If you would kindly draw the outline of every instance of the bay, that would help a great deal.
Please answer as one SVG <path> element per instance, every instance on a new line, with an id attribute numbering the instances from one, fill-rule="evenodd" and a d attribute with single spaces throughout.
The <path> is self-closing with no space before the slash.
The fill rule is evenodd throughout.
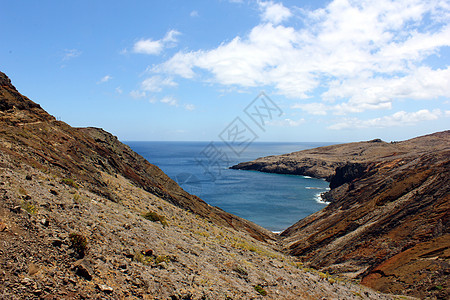
<path id="1" fill-rule="evenodd" d="M 198 196 L 210 205 L 218 207 L 226 211 L 253 222 L 269 230 L 276 232 L 282 231 L 299 220 L 325 207 L 326 203 L 321 201 L 320 194 L 328 190 L 328 183 L 323 180 L 300 176 L 262 173 L 253 171 L 233 170 L 228 167 L 240 162 L 253 160 L 259 157 L 283 154 L 327 145 L 331 143 L 291 143 L 269 142 L 255 142 L 248 146 L 242 153 L 236 154 L 225 144 L 221 142 L 177 142 L 155 141 L 127 141 L 126 144 L 153 164 L 157 165 L 170 177 L 179 183 L 181 187 L 190 193 Z"/>

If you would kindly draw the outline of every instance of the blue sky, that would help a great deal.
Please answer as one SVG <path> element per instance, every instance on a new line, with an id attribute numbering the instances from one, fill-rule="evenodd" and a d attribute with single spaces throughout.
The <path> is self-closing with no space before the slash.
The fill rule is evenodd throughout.
<path id="1" fill-rule="evenodd" d="M 21 92 L 42 106 L 50 113 L 73 126 L 100 126 L 124 140 L 220 140 L 219 136 L 237 117 L 251 129 L 259 141 L 305 141 L 342 142 L 381 138 L 388 141 L 405 139 L 450 128 L 450 2 L 437 0 L 361 1 L 338 0 L 332 1 L 112 1 L 26 1 L 2 1 L 0 15 L 3 31 L 0 46 L 0 70 L 6 73 Z M 266 115 L 264 127 L 258 126 L 245 111 L 262 90 L 283 114 Z"/>

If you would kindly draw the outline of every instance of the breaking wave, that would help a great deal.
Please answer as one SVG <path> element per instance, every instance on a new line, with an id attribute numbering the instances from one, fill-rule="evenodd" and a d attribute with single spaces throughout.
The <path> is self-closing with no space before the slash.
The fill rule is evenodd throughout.
<path id="1" fill-rule="evenodd" d="M 322 193 L 319 193 L 315 195 L 315 200 L 317 203 L 324 204 L 328 205 L 330 202 L 325 201 L 322 197 Z"/>

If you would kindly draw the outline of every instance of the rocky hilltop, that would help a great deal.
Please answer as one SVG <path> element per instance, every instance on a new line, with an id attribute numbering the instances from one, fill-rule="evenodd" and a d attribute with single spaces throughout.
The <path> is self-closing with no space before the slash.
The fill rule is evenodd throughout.
<path id="1" fill-rule="evenodd" d="M 271 156 L 240 164 L 232 168 L 277 173 L 305 175 L 328 179 L 331 190 L 321 196 L 331 204 L 322 210 L 300 221 L 281 233 L 281 242 L 289 253 L 302 259 L 306 264 L 333 274 L 344 274 L 352 278 L 361 279 L 363 284 L 384 292 L 406 294 L 421 297 L 444 299 L 450 298 L 450 222 L 450 130 L 399 142 L 386 143 L 378 139 L 370 141 L 328 146 L 277 156 Z"/>
<path id="2" fill-rule="evenodd" d="M 112 135 L 100 129 L 92 128 L 74 128 L 48 114 L 40 106 L 19 93 L 6 75 L 0 73 L 0 299 L 321 299 L 393 299 L 369 288 L 308 268 L 296 259 L 282 253 L 275 242 L 273 234 L 252 223 L 213 207 L 183 190 L 157 167 L 149 163 Z"/>

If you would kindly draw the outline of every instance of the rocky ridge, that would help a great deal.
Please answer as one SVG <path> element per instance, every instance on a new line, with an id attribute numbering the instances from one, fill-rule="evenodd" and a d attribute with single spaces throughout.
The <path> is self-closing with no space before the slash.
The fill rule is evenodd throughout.
<path id="1" fill-rule="evenodd" d="M 38 105 L 19 93 L 4 74 L 0 73 L 0 299 L 321 299 L 392 299 L 394 296 L 384 295 L 349 281 L 310 269 L 297 260 L 280 252 L 272 234 L 256 225 L 208 205 L 200 199 L 185 192 L 159 169 L 142 158 L 105 131 L 93 128 L 73 128 L 49 115 Z"/>
<path id="2" fill-rule="evenodd" d="M 330 146 L 307 150 L 284 155 L 261 158 L 251 162 L 242 163 L 232 168 L 314 176 L 330 181 L 330 191 L 321 196 L 331 204 L 322 210 L 300 221 L 281 233 L 281 242 L 289 253 L 302 259 L 306 264 L 332 274 L 339 274 L 362 280 L 363 284 L 384 292 L 398 293 L 426 298 L 446 299 L 450 297 L 450 260 L 450 228 L 449 224 L 450 200 L 450 130 L 399 142 L 387 143 L 379 140 Z"/>

